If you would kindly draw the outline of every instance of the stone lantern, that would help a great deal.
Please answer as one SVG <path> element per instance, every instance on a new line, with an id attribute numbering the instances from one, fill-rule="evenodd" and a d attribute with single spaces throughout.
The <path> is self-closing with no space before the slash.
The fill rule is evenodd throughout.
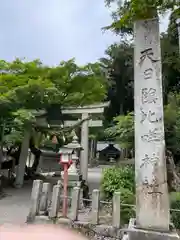
<path id="1" fill-rule="evenodd" d="M 78 170 L 76 166 L 77 161 L 79 161 L 79 158 L 80 152 L 83 148 L 81 146 L 78 141 L 78 137 L 74 134 L 72 142 L 64 146 L 60 149 L 59 153 L 70 153 L 71 158 L 72 162 L 72 163 L 68 169 L 68 196 L 71 196 L 72 194 L 72 190 L 74 186 L 80 185 L 80 175 Z M 61 171 L 61 175 L 63 181 L 64 179 L 64 171 Z M 68 205 L 72 204 L 70 202 L 72 201 L 68 201 Z M 63 182 L 62 183 L 63 185 Z"/>
<path id="2" fill-rule="evenodd" d="M 82 149 L 83 149 L 81 145 L 79 144 L 77 135 L 75 134 L 74 134 L 72 142 L 64 146 L 65 149 L 68 149 L 72 151 L 72 165 L 69 167 L 68 172 L 68 177 L 69 181 L 79 181 L 79 175 L 80 175 L 78 170 L 80 169 L 77 169 L 76 164 L 79 160 L 79 154 Z"/>

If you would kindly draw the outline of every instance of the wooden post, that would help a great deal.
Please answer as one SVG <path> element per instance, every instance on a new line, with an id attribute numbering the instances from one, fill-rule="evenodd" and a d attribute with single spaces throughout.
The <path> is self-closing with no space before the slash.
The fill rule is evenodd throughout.
<path id="1" fill-rule="evenodd" d="M 74 187 L 73 190 L 72 194 L 72 198 L 71 213 L 71 218 L 73 221 L 77 221 L 78 219 L 78 210 L 79 206 L 80 192 L 80 188 L 78 187 Z"/>
<path id="2" fill-rule="evenodd" d="M 31 201 L 30 210 L 29 214 L 27 218 L 27 222 L 31 222 L 35 220 L 35 216 L 39 213 L 40 201 L 42 190 L 42 184 L 43 184 L 42 180 L 35 180 L 34 179 L 33 184 L 31 195 Z"/>
<path id="3" fill-rule="evenodd" d="M 91 223 L 95 225 L 98 224 L 99 224 L 99 205 L 100 191 L 96 189 L 94 189 L 92 193 L 92 216 Z"/>
<path id="4" fill-rule="evenodd" d="M 40 211 L 47 211 L 48 206 L 48 202 L 50 194 L 51 188 L 50 183 L 43 183 L 42 192 L 42 194 L 40 202 Z"/>
<path id="5" fill-rule="evenodd" d="M 120 228 L 120 220 L 121 222 L 120 215 L 120 210 L 121 212 L 120 205 L 120 192 L 115 192 L 113 196 L 113 212 L 112 216 L 113 220 L 112 218 L 113 224 L 112 222 L 113 227 Z"/>
<path id="6" fill-rule="evenodd" d="M 60 204 L 59 205 L 60 201 L 60 195 L 61 189 L 60 185 L 55 185 L 53 188 L 52 199 L 51 206 L 49 214 L 50 219 L 51 218 L 56 218 L 58 215 L 59 206 Z"/>

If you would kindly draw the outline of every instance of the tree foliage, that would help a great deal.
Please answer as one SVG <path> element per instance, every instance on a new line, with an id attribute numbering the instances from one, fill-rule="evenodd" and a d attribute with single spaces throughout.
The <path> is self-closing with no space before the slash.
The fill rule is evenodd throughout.
<path id="1" fill-rule="evenodd" d="M 113 126 L 115 122 L 111 122 L 114 117 L 116 122 L 117 115 L 125 115 L 133 111 L 134 107 L 134 79 L 133 74 L 134 70 L 133 57 L 133 46 L 128 40 L 122 41 L 118 44 L 114 44 L 107 49 L 105 57 L 102 60 L 104 64 L 106 71 L 109 73 L 108 78 L 109 85 L 112 86 L 108 92 L 108 99 L 110 102 L 110 108 L 105 111 L 106 125 Z M 161 34 L 161 41 L 162 63 L 162 74 L 163 90 L 164 104 L 167 105 L 168 103 L 168 98 L 169 94 L 179 93 L 180 89 L 180 60 L 179 56 L 178 35 L 176 23 L 176 19 L 179 13 L 177 9 L 170 14 L 170 20 L 167 32 Z"/>
<path id="2" fill-rule="evenodd" d="M 174 10 L 179 7 L 179 5 L 178 1 L 164 0 L 150 0 L 146 1 L 142 0 L 127 0 L 123 1 L 119 0 L 105 0 L 106 5 L 110 7 L 111 3 L 116 3 L 117 8 L 116 9 L 116 10 L 112 12 L 113 23 L 109 26 L 104 29 L 110 29 L 116 32 L 116 33 L 127 34 L 132 34 L 133 32 L 133 22 L 137 20 L 140 20 L 157 17 L 159 13 L 161 15 L 165 14 L 168 10 Z M 179 9 L 175 11 L 178 15 L 180 9 Z"/>
<path id="3" fill-rule="evenodd" d="M 109 47 L 106 51 L 105 57 L 100 59 L 102 66 L 108 74 L 108 81 L 110 86 L 108 92 L 107 100 L 110 101 L 110 106 L 105 113 L 105 117 L 107 121 L 111 121 L 112 117 L 117 116 L 120 114 L 126 113 L 133 110 L 133 48 L 132 44 L 124 41 L 119 44 L 114 44 Z"/>
<path id="4" fill-rule="evenodd" d="M 45 67 L 40 61 L 36 60 L 32 62 L 24 62 L 17 59 L 13 62 L 11 64 L 1 60 L 0 67 L 1 71 L 0 80 L 1 106 L 4 103 L 11 103 L 11 106 L 19 108 L 36 109 L 41 109 L 47 107 L 48 104 L 57 103 L 64 105 L 81 105 L 99 101 L 103 99 L 106 92 L 104 76 L 98 63 L 90 64 L 82 67 L 76 65 L 73 59 L 66 62 L 62 62 L 56 67 Z"/>
<path id="5" fill-rule="evenodd" d="M 105 199 L 110 200 L 112 199 L 114 192 L 120 192 L 121 196 L 121 219 L 123 224 L 127 224 L 129 220 L 129 218 L 136 217 L 134 216 L 135 211 L 132 207 L 135 203 L 135 197 L 134 193 L 135 189 L 135 181 L 134 183 L 135 178 L 134 174 L 135 172 L 133 168 L 131 167 L 126 167 L 128 166 L 122 167 L 123 166 L 119 167 L 120 168 L 114 167 L 105 169 L 103 173 L 102 185 L 101 185 L 104 196 Z"/>
<path id="6" fill-rule="evenodd" d="M 166 144 L 168 149 L 175 155 L 179 155 L 180 153 L 180 111 L 180 94 L 174 93 L 173 94 L 169 94 L 169 99 L 168 103 L 165 107 L 164 114 L 165 126 L 165 130 Z"/>
<path id="7" fill-rule="evenodd" d="M 135 185 L 134 181 L 135 177 L 134 176 L 134 172 L 133 168 L 126 166 L 124 167 L 118 167 L 120 168 L 114 167 L 108 168 L 104 170 L 103 174 L 102 185 L 102 189 L 106 199 L 111 199 L 113 195 L 114 192 L 119 190 L 123 188 L 123 189 L 127 189 L 131 192 L 133 193 L 135 190 Z"/>
<path id="8" fill-rule="evenodd" d="M 163 33 L 161 38 L 162 60 L 163 79 L 164 91 L 164 97 L 165 103 L 166 105 L 167 98 L 169 93 L 172 92 L 179 92 L 180 90 L 180 84 L 179 86 L 180 78 L 180 65 L 178 37 L 178 32 L 176 24 L 177 12 L 178 11 L 171 12 L 169 25 L 166 33 Z M 179 15 L 180 17 L 180 12 Z"/>
<path id="9" fill-rule="evenodd" d="M 17 59 L 12 62 L 0 61 L 0 113 L 1 111 L 0 120 L 0 128 L 5 123 L 7 131 L 5 131 L 5 139 L 7 143 L 17 136 L 17 140 L 20 139 L 20 134 L 27 125 L 36 126 L 36 117 L 40 114 L 42 110 L 46 110 L 53 107 L 54 105 L 58 106 L 60 112 L 61 106 L 77 106 L 86 104 L 90 104 L 104 100 L 106 94 L 107 82 L 103 71 L 99 63 L 88 64 L 84 66 L 78 66 L 73 58 L 67 62 L 63 61 L 57 67 L 49 67 L 44 65 L 38 60 L 28 62 Z"/>
<path id="10" fill-rule="evenodd" d="M 179 156 L 180 152 L 180 94 L 178 93 L 172 93 L 174 94 L 169 94 L 168 100 L 168 104 L 164 107 L 164 114 L 165 132 L 166 148 L 172 152 L 174 156 Z M 130 114 L 118 116 L 114 119 L 115 123 L 115 125 L 109 128 L 107 128 L 105 132 L 107 136 L 108 137 L 112 139 L 113 138 L 123 147 L 129 149 L 134 149 L 134 118 L 133 113 L 128 113 Z"/>
<path id="11" fill-rule="evenodd" d="M 110 127 L 105 130 L 105 135 L 106 135 L 108 139 L 114 139 L 119 143 L 122 148 L 132 149 L 134 146 L 134 118 L 133 113 L 130 113 L 126 115 L 121 115 L 117 117 L 115 117 L 114 122 L 115 123 L 114 126 Z"/>

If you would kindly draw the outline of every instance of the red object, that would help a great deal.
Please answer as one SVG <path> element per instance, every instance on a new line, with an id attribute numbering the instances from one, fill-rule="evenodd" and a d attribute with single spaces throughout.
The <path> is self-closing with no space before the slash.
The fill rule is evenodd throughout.
<path id="1" fill-rule="evenodd" d="M 71 165 L 74 162 L 70 159 L 69 158 L 68 162 L 63 162 L 62 155 L 61 153 L 60 158 L 60 162 L 63 166 L 64 168 L 64 177 L 63 192 L 64 192 L 63 197 L 63 217 L 67 218 L 65 217 L 67 217 L 68 201 L 68 197 L 67 199 L 68 195 L 68 169 Z"/>
<path id="2" fill-rule="evenodd" d="M 68 170 L 70 166 L 71 166 L 73 162 L 72 160 L 69 160 L 69 163 L 67 164 L 68 166 Z"/>
<path id="3" fill-rule="evenodd" d="M 67 217 L 67 213 L 68 201 L 67 195 L 68 195 L 67 191 L 68 183 L 68 164 L 63 164 L 64 166 L 64 185 L 63 183 L 64 187 L 63 189 L 64 191 L 63 206 L 63 217 Z"/>

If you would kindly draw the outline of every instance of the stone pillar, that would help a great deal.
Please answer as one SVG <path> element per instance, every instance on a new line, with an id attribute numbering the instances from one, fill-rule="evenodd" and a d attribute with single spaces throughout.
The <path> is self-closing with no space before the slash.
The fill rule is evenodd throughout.
<path id="1" fill-rule="evenodd" d="M 49 213 L 49 218 L 53 219 L 54 218 L 58 217 L 58 213 L 60 205 L 60 200 L 61 186 L 59 185 L 55 185 L 53 188 L 52 196 L 51 207 Z"/>
<path id="2" fill-rule="evenodd" d="M 42 194 L 40 202 L 40 211 L 47 211 L 48 207 L 48 204 L 51 192 L 51 187 L 50 183 L 43 183 L 42 192 Z"/>
<path id="3" fill-rule="evenodd" d="M 40 204 L 40 202 L 42 190 L 43 183 L 42 180 L 35 180 L 34 179 L 33 184 L 31 195 L 31 200 L 30 209 L 29 213 L 27 217 L 27 222 L 33 222 L 35 219 L 36 215 L 38 215 L 40 208 L 39 210 Z"/>
<path id="4" fill-rule="evenodd" d="M 81 152 L 80 163 L 81 172 L 83 179 L 83 180 L 87 180 L 88 172 L 88 151 L 89 147 L 88 140 L 89 131 L 89 127 L 88 125 L 89 121 L 87 120 L 82 123 L 81 130 L 81 145 L 83 149 Z M 82 120 L 85 119 L 87 119 L 89 115 L 88 113 L 83 113 L 82 116 Z"/>
<path id="5" fill-rule="evenodd" d="M 21 147 L 21 151 L 19 159 L 19 163 L 17 169 L 16 174 L 15 187 L 20 188 L 23 186 L 24 182 L 24 178 L 25 170 L 28 154 L 29 145 L 30 135 L 30 130 L 26 130 L 24 135 L 24 139 L 23 139 Z"/>
<path id="6" fill-rule="evenodd" d="M 79 206 L 79 210 L 85 209 L 84 208 L 83 197 L 83 189 L 80 189 L 80 193 L 79 204 L 78 208 Z"/>
<path id="7" fill-rule="evenodd" d="M 134 79 L 135 83 L 135 158 L 136 180 L 136 193 L 137 197 L 136 208 L 136 224 L 138 228 L 160 230 L 169 231 L 169 206 L 166 170 L 164 133 L 163 110 L 162 84 L 161 63 L 160 35 L 159 32 L 159 19 L 151 19 L 149 20 L 136 21 L 134 25 L 134 35 L 135 39 L 134 48 L 134 64 L 135 74 Z"/>
<path id="8" fill-rule="evenodd" d="M 80 188 L 78 187 L 74 187 L 72 194 L 72 198 L 71 213 L 71 220 L 73 221 L 77 221 L 78 219 L 78 210 L 79 206 L 80 192 Z"/>
<path id="9" fill-rule="evenodd" d="M 99 211 L 100 195 L 100 191 L 98 189 L 94 189 L 92 193 L 92 216 L 91 223 L 95 225 L 98 224 L 99 224 Z"/>
<path id="10" fill-rule="evenodd" d="M 121 219 L 120 214 L 121 210 L 120 197 L 120 192 L 114 192 L 113 199 L 113 214 L 112 212 L 113 220 L 112 218 L 113 227 L 120 228 Z"/>

